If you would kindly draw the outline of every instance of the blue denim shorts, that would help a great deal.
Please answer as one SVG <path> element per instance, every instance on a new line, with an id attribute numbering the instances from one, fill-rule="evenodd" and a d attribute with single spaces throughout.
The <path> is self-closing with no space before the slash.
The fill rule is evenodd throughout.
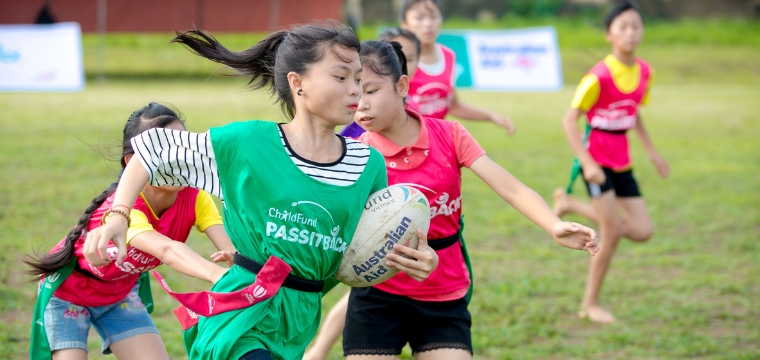
<path id="1" fill-rule="evenodd" d="M 76 305 L 68 301 L 53 296 L 47 306 L 44 315 L 45 328 L 51 351 L 74 348 L 88 350 L 87 343 L 88 335 L 91 323 L 102 339 L 102 353 L 110 354 L 110 344 L 144 333 L 158 333 L 157 329 L 142 303 L 137 291 L 139 285 L 136 285 L 123 300 L 111 305 L 93 307 Z"/>

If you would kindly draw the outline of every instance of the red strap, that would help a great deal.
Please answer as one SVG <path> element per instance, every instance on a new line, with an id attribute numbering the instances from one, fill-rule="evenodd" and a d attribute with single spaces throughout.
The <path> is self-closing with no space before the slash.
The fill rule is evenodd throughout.
<path id="1" fill-rule="evenodd" d="M 166 282 L 156 270 L 152 272 L 165 291 L 183 305 L 174 311 L 185 330 L 198 322 L 198 316 L 210 317 L 221 313 L 245 308 L 270 298 L 275 295 L 292 269 L 288 264 L 272 255 L 257 275 L 255 282 L 241 290 L 233 292 L 213 292 L 209 291 L 180 293 L 172 292 Z"/>

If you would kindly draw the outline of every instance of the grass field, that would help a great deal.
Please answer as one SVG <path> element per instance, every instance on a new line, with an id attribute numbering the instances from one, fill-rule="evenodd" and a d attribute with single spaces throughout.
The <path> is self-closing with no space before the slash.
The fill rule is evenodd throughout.
<path id="1" fill-rule="evenodd" d="M 588 258 L 587 254 L 565 250 L 498 198 L 472 174 L 464 170 L 464 210 L 467 222 L 466 236 L 473 257 L 476 291 L 471 307 L 476 356 L 487 359 L 760 359 L 760 190 L 760 70 L 757 26 L 736 25 L 749 39 L 728 35 L 713 42 L 685 41 L 678 46 L 656 39 L 669 33 L 661 28 L 652 29 L 653 44 L 644 43 L 640 54 L 658 70 L 650 104 L 641 112 L 657 147 L 671 165 L 672 176 L 665 180 L 658 178 L 637 141 L 632 141 L 637 176 L 656 226 L 655 237 L 646 244 L 621 243 L 603 291 L 603 304 L 617 315 L 620 323 L 603 327 L 574 317 L 582 294 Z M 186 114 L 188 130 L 199 131 L 232 121 L 256 118 L 283 119 L 264 93 L 245 91 L 243 79 L 207 78 L 216 67 L 202 63 L 175 45 L 158 45 L 171 35 L 122 36 L 108 38 L 108 75 L 106 82 L 90 81 L 82 93 L 4 93 L 0 95 L 2 134 L 0 145 L 0 223 L 5 230 L 0 236 L 5 251 L 0 254 L 0 359 L 27 358 L 29 326 L 36 288 L 22 272 L 21 258 L 37 248 L 46 251 L 68 232 L 92 198 L 117 176 L 118 166 L 113 160 L 123 124 L 133 110 L 152 101 L 170 102 Z M 491 157 L 549 200 L 552 188 L 564 185 L 572 157 L 559 125 L 580 76 L 608 51 L 602 42 L 573 40 L 562 47 L 567 87 L 557 93 L 522 93 L 460 92 L 464 101 L 512 116 L 519 131 L 510 139 L 490 124 L 464 123 Z M 171 310 L 177 305 L 154 284 L 156 307 L 154 317 L 173 358 L 185 359 L 179 329 Z M 173 290 L 203 290 L 206 285 L 161 268 Z M 95 74 L 93 36 L 84 39 L 88 74 Z M 212 253 L 206 238 L 194 233 L 188 243 L 203 255 Z M 90 341 L 92 359 L 99 359 L 100 340 L 94 335 Z M 330 305 L 342 295 L 338 289 L 324 299 Z M 242 35 L 229 36 L 238 44 L 252 44 Z M 340 358 L 339 346 L 334 347 L 331 358 Z M 584 37 L 590 30 L 577 30 Z"/>

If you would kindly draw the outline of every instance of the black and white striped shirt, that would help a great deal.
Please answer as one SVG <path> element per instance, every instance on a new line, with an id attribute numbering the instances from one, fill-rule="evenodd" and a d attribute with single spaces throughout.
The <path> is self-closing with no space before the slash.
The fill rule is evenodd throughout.
<path id="1" fill-rule="evenodd" d="M 151 186 L 191 186 L 205 191 L 223 199 L 212 143 L 208 132 L 198 133 L 160 128 L 156 128 L 145 131 L 131 140 L 136 156 L 149 173 Z M 344 154 L 335 162 L 326 164 L 313 162 L 300 156 L 292 150 L 280 126 L 280 136 L 284 149 L 299 169 L 316 180 L 333 185 L 346 186 L 355 183 L 360 176 L 370 157 L 370 149 L 367 145 L 340 137 L 344 143 Z"/>

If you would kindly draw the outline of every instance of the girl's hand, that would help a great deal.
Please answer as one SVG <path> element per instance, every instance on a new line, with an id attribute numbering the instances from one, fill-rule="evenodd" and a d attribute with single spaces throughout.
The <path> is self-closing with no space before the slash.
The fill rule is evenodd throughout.
<path id="1" fill-rule="evenodd" d="M 113 212 L 107 219 L 105 224 L 87 233 L 83 249 L 83 254 L 88 262 L 93 266 L 97 267 L 109 264 L 114 259 L 107 251 L 109 243 L 112 240 L 118 251 L 115 258 L 117 265 L 121 266 L 127 254 L 126 240 L 126 236 L 128 225 L 126 218 Z"/>
<path id="2" fill-rule="evenodd" d="M 595 162 L 590 162 L 588 163 L 583 163 L 582 165 L 583 175 L 585 179 L 589 182 L 594 183 L 601 185 L 605 183 L 606 179 L 605 173 L 601 167 Z"/>
<path id="3" fill-rule="evenodd" d="M 386 265 L 401 271 L 405 273 L 414 279 L 421 282 L 428 278 L 431 273 L 435 270 L 438 264 L 438 255 L 428 244 L 426 235 L 421 230 L 417 230 L 418 240 L 419 238 L 418 246 L 416 250 L 406 246 L 398 244 L 394 245 L 394 250 L 413 258 L 409 259 L 399 254 L 393 253 L 386 255 L 387 261 Z"/>
<path id="4" fill-rule="evenodd" d="M 496 114 L 491 114 L 490 119 L 491 121 L 507 130 L 507 134 L 508 136 L 512 136 L 515 132 L 515 127 L 512 121 L 507 117 Z"/>
<path id="5" fill-rule="evenodd" d="M 593 257 L 599 250 L 599 248 L 596 234 L 594 230 L 585 226 L 572 222 L 556 222 L 552 228 L 552 235 L 556 242 L 561 245 L 568 248 L 588 251 Z"/>
<path id="6" fill-rule="evenodd" d="M 658 173 L 662 178 L 666 178 L 669 174 L 670 170 L 667 161 L 663 158 L 657 153 L 650 155 L 651 160 L 655 166 Z"/>
<path id="7" fill-rule="evenodd" d="M 212 261 L 216 263 L 224 261 L 226 261 L 229 267 L 233 266 L 233 261 L 236 251 L 217 251 L 210 256 Z"/>

